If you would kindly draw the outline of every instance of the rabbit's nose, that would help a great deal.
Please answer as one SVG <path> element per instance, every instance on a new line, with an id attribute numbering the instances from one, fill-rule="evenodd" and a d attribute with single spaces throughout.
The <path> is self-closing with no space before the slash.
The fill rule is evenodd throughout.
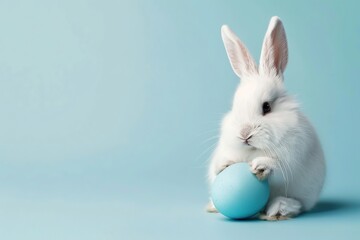
<path id="1" fill-rule="evenodd" d="M 241 137 L 244 139 L 248 140 L 251 133 L 252 129 L 251 125 L 247 124 L 249 125 L 245 125 L 242 129 L 240 133 Z"/>

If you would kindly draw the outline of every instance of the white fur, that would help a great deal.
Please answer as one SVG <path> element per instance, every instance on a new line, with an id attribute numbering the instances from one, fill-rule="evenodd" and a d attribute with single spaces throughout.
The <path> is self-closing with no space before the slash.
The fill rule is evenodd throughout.
<path id="1" fill-rule="evenodd" d="M 265 211 L 266 217 L 280 216 L 284 219 L 296 215 L 302 211 L 307 211 L 315 205 L 323 185 L 325 174 L 325 165 L 323 151 L 315 131 L 310 123 L 300 110 L 297 102 L 286 92 L 283 82 L 283 75 L 287 62 L 288 52 L 285 31 L 279 17 L 272 17 L 264 41 L 260 61 L 259 70 L 245 46 L 227 26 L 222 27 L 222 36 L 233 71 L 242 78 L 234 97 L 232 108 L 223 118 L 220 138 L 212 157 L 208 172 L 210 185 L 214 180 L 216 175 L 229 165 L 238 162 L 246 162 L 250 164 L 252 172 L 265 178 L 269 175 L 269 181 L 271 189 L 270 199 Z M 266 101 L 270 102 L 272 112 L 262 116 L 262 104 Z M 248 141 L 250 145 L 245 144 L 244 139 L 252 135 Z"/>

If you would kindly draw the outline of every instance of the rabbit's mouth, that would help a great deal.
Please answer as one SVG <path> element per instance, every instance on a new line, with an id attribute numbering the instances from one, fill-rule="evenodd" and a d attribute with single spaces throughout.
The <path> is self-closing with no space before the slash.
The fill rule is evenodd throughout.
<path id="1" fill-rule="evenodd" d="M 238 136 L 238 137 L 245 146 L 254 147 L 252 144 L 252 139 L 251 141 L 252 135 L 249 136 L 245 138 L 244 138 L 240 136 Z"/>

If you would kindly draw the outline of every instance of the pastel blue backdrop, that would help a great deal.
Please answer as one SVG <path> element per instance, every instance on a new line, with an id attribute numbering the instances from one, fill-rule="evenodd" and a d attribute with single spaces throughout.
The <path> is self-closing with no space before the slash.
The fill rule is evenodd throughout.
<path id="1" fill-rule="evenodd" d="M 153 0 L 89 1 L 1 0 L 0 5 L 0 229 L 1 239 L 125 239 L 213 239 L 228 238 L 309 239 L 354 239 L 360 235 L 360 164 L 359 153 L 360 119 L 359 68 L 360 18 L 357 1 L 167 1 Z M 229 108 L 238 80 L 230 68 L 220 36 L 220 25 L 227 23 L 241 37 L 255 57 L 259 58 L 261 45 L 269 20 L 274 15 L 281 16 L 287 32 L 290 57 L 285 76 L 287 88 L 301 101 L 302 107 L 317 128 L 327 156 L 328 170 L 327 180 L 320 203 L 314 211 L 293 220 L 273 223 L 256 221 L 229 221 L 220 216 L 205 213 L 203 207 L 207 201 L 206 170 L 208 157 L 215 142 L 221 117 Z"/>

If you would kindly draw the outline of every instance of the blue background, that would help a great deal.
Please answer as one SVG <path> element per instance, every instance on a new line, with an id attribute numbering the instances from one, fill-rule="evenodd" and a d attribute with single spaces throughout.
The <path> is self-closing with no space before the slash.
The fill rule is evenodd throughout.
<path id="1" fill-rule="evenodd" d="M 356 1 L 172 1 L 123 0 L 119 1 L 39 1 L 11 1 L 1 0 L 0 5 L 0 179 L 0 234 L 2 239 L 186 239 L 253 238 L 281 239 L 312 237 L 355 239 L 360 233 L 360 164 L 358 150 L 360 131 L 359 93 L 360 17 Z M 251 221 L 233 222 L 220 216 L 205 213 L 203 208 L 207 201 L 206 171 L 208 158 L 216 139 L 221 116 L 229 109 L 238 80 L 230 67 L 220 36 L 220 26 L 225 23 L 231 26 L 258 60 L 262 42 L 269 21 L 272 15 L 280 15 L 286 28 L 289 45 L 290 60 L 285 74 L 287 87 L 300 101 L 304 110 L 318 130 L 327 157 L 328 169 L 327 179 L 320 203 L 314 211 L 290 221 L 272 222 Z"/>

